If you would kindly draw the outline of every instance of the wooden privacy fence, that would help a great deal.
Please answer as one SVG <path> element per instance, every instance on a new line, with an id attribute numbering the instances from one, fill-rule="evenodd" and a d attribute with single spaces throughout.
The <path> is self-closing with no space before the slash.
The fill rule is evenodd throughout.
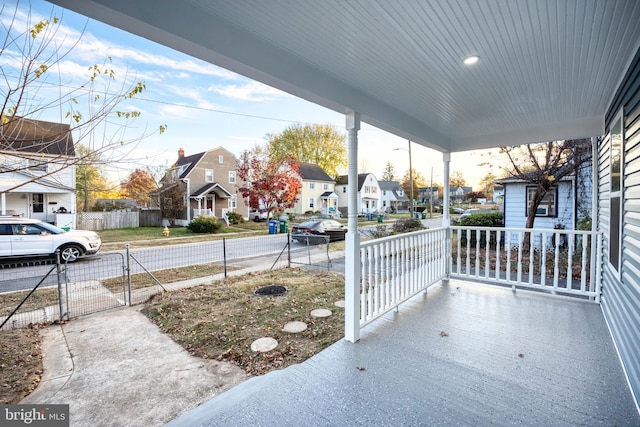
<path id="1" fill-rule="evenodd" d="M 140 227 L 139 212 L 135 211 L 130 212 L 126 211 L 111 211 L 109 212 L 79 212 L 77 215 L 77 229 L 91 230 L 95 231 L 111 229 L 130 228 Z"/>

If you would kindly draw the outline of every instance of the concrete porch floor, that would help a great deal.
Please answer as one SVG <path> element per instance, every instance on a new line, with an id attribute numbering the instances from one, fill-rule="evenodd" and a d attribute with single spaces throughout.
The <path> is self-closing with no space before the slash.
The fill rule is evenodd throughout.
<path id="1" fill-rule="evenodd" d="M 336 426 L 378 425 L 397 426 L 453 425 L 568 425 L 639 426 L 640 418 L 599 306 L 583 300 L 481 284 L 453 280 L 448 284 L 438 286 L 402 305 L 397 313 L 390 313 L 364 328 L 359 343 L 340 341 L 304 363 L 249 380 L 172 421 L 170 426 Z"/>

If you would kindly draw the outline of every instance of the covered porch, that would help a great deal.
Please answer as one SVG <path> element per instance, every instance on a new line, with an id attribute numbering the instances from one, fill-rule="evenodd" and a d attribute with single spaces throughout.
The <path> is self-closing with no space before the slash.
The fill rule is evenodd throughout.
<path id="1" fill-rule="evenodd" d="M 302 364 L 254 378 L 211 400 L 171 422 L 170 426 L 217 425 L 406 425 L 606 425 L 629 426 L 640 425 L 640 419 L 599 306 L 584 300 L 453 279 L 448 282 L 440 282 L 364 328 L 358 345 L 342 340 Z"/>

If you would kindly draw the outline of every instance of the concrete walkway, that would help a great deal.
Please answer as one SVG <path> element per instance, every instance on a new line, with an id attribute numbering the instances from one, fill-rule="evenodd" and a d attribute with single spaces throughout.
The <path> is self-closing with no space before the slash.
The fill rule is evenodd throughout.
<path id="1" fill-rule="evenodd" d="M 41 330 L 44 359 L 44 376 L 37 389 L 20 403 L 37 404 L 70 404 L 70 426 L 160 426 L 249 378 L 242 369 L 230 363 L 205 360 L 191 356 L 168 336 L 164 334 L 140 312 L 141 305 L 102 312 L 79 318 L 61 325 L 54 325 Z"/>

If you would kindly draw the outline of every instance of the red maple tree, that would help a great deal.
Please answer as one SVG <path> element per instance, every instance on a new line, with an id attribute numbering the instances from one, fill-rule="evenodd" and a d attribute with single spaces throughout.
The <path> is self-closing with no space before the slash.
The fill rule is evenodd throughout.
<path id="1" fill-rule="evenodd" d="M 242 196 L 248 200 L 249 206 L 256 207 L 263 207 L 267 210 L 269 218 L 272 211 L 281 211 L 295 206 L 302 187 L 302 183 L 297 163 L 291 160 L 277 161 L 272 158 L 266 149 L 256 145 L 254 149 L 245 152 L 240 158 L 238 169 L 238 176 L 247 184 L 240 189 Z"/>

